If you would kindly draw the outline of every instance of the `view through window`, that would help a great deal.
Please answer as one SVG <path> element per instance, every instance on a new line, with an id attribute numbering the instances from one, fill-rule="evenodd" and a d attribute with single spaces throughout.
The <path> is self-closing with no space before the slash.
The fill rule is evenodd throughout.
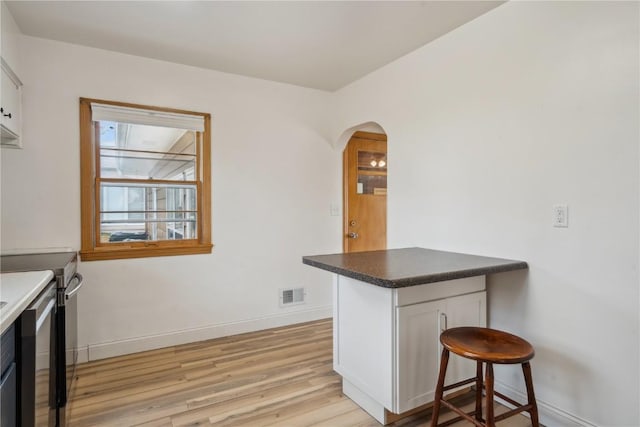
<path id="1" fill-rule="evenodd" d="M 197 230 L 197 208 L 196 197 L 197 187 L 195 178 L 196 136 L 194 131 L 171 128 L 104 121 L 98 123 L 100 134 L 100 241 L 195 239 Z"/>

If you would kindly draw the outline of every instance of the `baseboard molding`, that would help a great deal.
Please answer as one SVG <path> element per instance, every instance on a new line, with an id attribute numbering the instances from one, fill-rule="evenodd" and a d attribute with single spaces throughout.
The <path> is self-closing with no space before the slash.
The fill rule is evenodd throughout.
<path id="1" fill-rule="evenodd" d="M 597 427 L 596 425 L 589 422 L 565 411 L 537 398 L 538 411 L 540 423 L 546 426 L 553 427 Z M 520 391 L 497 380 L 495 386 L 496 390 L 502 393 L 508 397 L 520 402 L 526 403 L 527 399 L 526 393 Z M 512 409 L 512 405 L 496 396 L 496 401 Z M 522 414 L 528 415 L 526 412 Z"/>
<path id="2" fill-rule="evenodd" d="M 146 336 L 104 343 L 92 344 L 85 347 L 79 348 L 78 357 L 79 363 L 150 350 L 239 334 L 322 319 L 332 317 L 332 305 L 301 310 L 258 318 L 220 324 L 199 328 L 169 332 L 165 334 Z"/>

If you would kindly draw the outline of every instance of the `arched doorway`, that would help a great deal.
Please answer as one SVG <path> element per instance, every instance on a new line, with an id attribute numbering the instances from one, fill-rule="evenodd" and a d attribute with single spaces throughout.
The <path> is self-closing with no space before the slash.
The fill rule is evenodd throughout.
<path id="1" fill-rule="evenodd" d="M 343 152 L 343 252 L 353 252 L 386 249 L 387 199 L 387 137 L 385 133 L 358 130 L 351 135 Z"/>

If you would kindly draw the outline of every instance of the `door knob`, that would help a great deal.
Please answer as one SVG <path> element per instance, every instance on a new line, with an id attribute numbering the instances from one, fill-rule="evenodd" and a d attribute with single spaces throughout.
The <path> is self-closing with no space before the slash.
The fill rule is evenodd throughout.
<path id="1" fill-rule="evenodd" d="M 354 232 L 351 232 L 347 234 L 348 239 L 349 238 L 356 239 L 358 238 L 358 233 Z"/>

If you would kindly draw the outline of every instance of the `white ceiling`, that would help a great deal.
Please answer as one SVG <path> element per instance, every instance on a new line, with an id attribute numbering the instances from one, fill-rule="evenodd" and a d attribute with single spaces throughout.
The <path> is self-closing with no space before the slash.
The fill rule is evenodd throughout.
<path id="1" fill-rule="evenodd" d="M 238 74 L 330 91 L 336 90 L 412 51 L 503 3 L 496 1 L 202 1 L 5 1 L 16 22 L 24 34 Z"/>

